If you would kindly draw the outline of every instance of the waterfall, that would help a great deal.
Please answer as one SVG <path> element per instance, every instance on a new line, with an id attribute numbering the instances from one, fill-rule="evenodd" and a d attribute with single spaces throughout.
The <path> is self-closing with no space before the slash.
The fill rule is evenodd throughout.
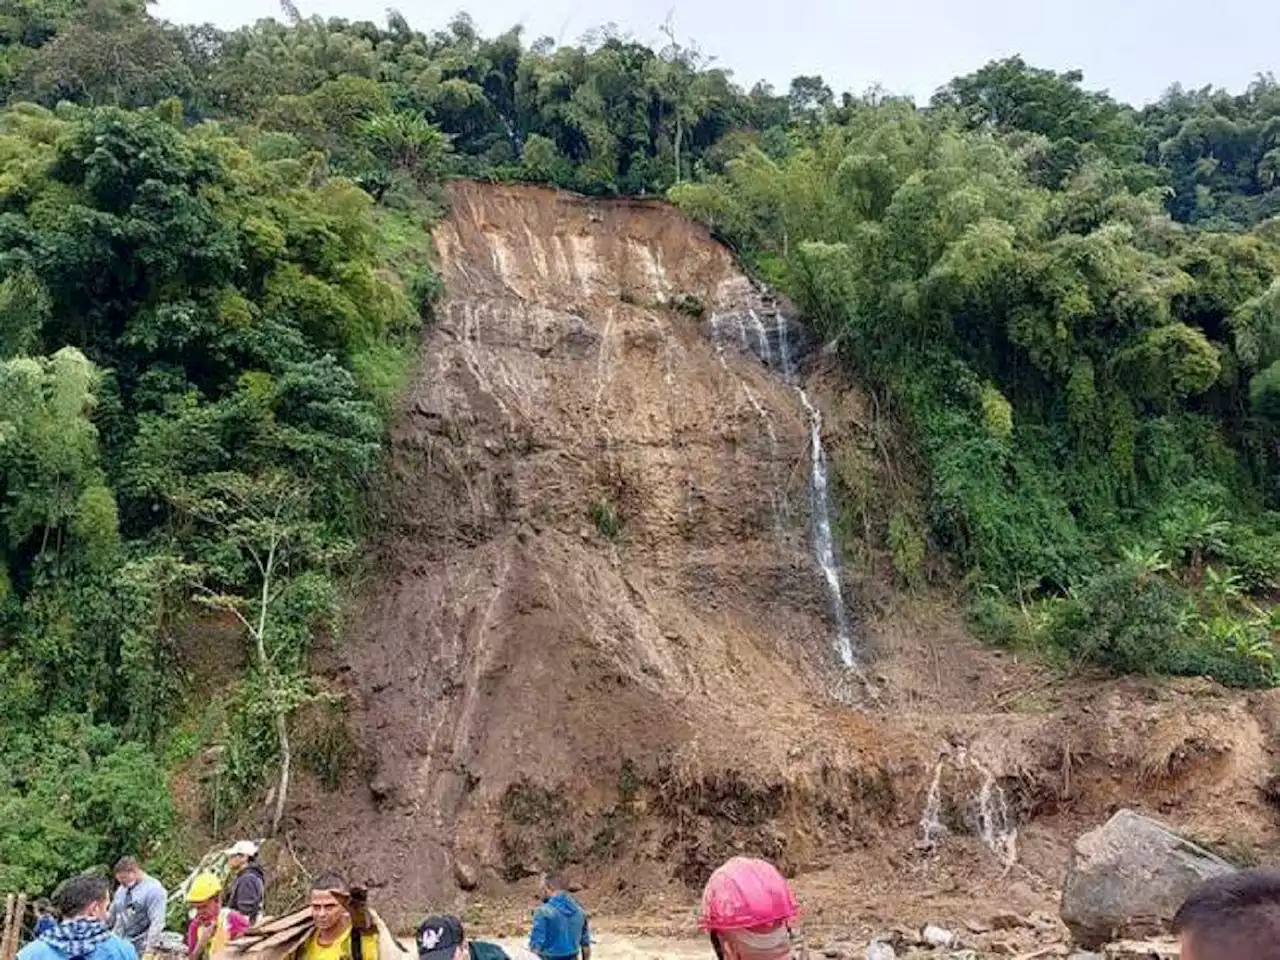
<path id="1" fill-rule="evenodd" d="M 810 486 L 812 517 L 812 543 L 814 555 L 823 573 L 830 596 L 837 628 L 836 651 L 844 667 L 852 669 L 855 665 L 852 641 L 848 631 L 839 572 L 835 559 L 834 542 L 831 533 L 826 459 L 821 440 L 821 415 L 812 404 L 803 388 L 796 387 L 809 420 L 811 436 L 811 479 Z"/>
<path id="2" fill-rule="evenodd" d="M 749 314 L 760 348 L 760 356 L 765 365 L 771 369 L 774 368 L 772 353 L 764 325 L 755 310 L 750 310 Z"/>
<path id="3" fill-rule="evenodd" d="M 720 315 L 714 312 L 711 317 L 711 337 L 718 362 L 722 367 L 726 366 L 723 344 L 720 337 Z"/>
<path id="4" fill-rule="evenodd" d="M 1010 813 L 1005 792 L 990 771 L 975 760 L 971 764 L 983 778 L 978 794 L 976 815 L 979 835 L 986 846 L 994 852 L 1006 866 L 1013 864 L 1017 858 L 1016 840 L 1017 836 L 1016 822 Z"/>
<path id="5" fill-rule="evenodd" d="M 782 376 L 790 384 L 794 378 L 794 369 L 791 360 L 786 321 L 782 313 L 778 311 L 775 315 Z"/>
<path id="6" fill-rule="evenodd" d="M 811 547 L 814 558 L 822 573 L 836 627 L 834 650 L 841 664 L 850 671 L 857 667 L 853 643 L 845 610 L 839 567 L 831 526 L 827 461 L 821 438 L 822 416 L 798 382 L 789 338 L 787 318 L 766 296 L 758 301 L 759 310 L 753 307 L 734 313 L 712 313 L 710 335 L 719 360 L 723 366 L 725 338 L 733 338 L 734 325 L 741 351 L 752 355 L 796 390 L 810 427 L 810 456 L 809 489 L 811 505 Z M 748 391 L 748 398 L 765 423 L 772 443 L 776 443 L 771 424 L 757 399 Z M 762 314 L 773 319 L 772 331 L 767 328 Z M 771 332 L 776 340 L 776 351 L 769 340 Z"/>
<path id="7" fill-rule="evenodd" d="M 919 847 L 932 850 L 950 831 L 941 819 L 942 806 L 941 785 L 944 767 L 951 765 L 957 772 L 967 768 L 977 773 L 981 780 L 978 790 L 966 798 L 967 819 L 982 842 L 1008 867 L 1017 860 L 1017 823 L 1009 808 L 1006 795 L 993 773 L 962 747 L 957 747 L 955 753 L 943 753 L 935 766 L 926 799 L 925 807 L 919 823 L 922 835 Z"/>
<path id="8" fill-rule="evenodd" d="M 941 819 L 941 778 L 946 757 L 944 755 L 935 766 L 920 823 L 922 838 L 920 846 L 926 849 L 933 849 L 941 838 L 950 833 Z"/>

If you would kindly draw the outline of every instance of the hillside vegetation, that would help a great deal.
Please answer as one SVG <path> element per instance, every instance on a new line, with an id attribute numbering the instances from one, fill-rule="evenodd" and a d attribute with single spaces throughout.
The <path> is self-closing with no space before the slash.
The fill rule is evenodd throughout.
<path id="1" fill-rule="evenodd" d="M 425 35 L 393 13 L 385 26 L 287 16 L 228 33 L 166 24 L 122 0 L 11 0 L 0 16 L 0 296 L 0 889 L 47 890 L 62 873 L 130 851 L 177 856 L 167 774 L 208 746 L 207 815 L 224 824 L 287 758 L 328 777 L 342 760 L 341 738 L 330 733 L 292 744 L 290 716 L 306 703 L 338 709 L 306 674 L 312 639 L 341 633 L 339 594 L 365 533 L 364 495 L 377 471 L 387 423 L 440 285 L 429 252 L 442 179 L 458 175 L 548 182 L 594 194 L 663 194 L 713 227 L 760 277 L 793 297 L 842 363 L 912 440 L 924 474 L 920 497 L 881 502 L 844 476 L 844 510 L 861 511 L 906 586 L 917 586 L 940 554 L 969 588 L 974 626 L 989 639 L 1120 672 L 1207 673 L 1230 685 L 1274 685 L 1280 522 L 1280 85 L 1263 77 L 1241 94 L 1175 89 L 1140 110 L 1013 58 L 951 82 L 926 107 L 879 93 L 836 96 L 819 77 L 798 77 L 787 92 L 741 87 L 673 33 L 658 52 L 604 31 L 575 46 L 480 35 L 465 18 Z M 214 689 L 194 663 L 247 663 L 234 687 Z"/>

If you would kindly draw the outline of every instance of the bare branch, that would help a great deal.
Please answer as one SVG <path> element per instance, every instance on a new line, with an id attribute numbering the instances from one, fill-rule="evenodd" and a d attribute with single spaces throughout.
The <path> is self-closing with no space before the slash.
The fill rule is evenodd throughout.
<path id="1" fill-rule="evenodd" d="M 232 613 L 242 624 L 250 635 L 254 636 L 254 627 L 235 605 L 227 601 L 224 595 L 217 594 L 203 585 L 195 584 L 195 590 L 202 595 L 201 600 L 206 606 Z"/>

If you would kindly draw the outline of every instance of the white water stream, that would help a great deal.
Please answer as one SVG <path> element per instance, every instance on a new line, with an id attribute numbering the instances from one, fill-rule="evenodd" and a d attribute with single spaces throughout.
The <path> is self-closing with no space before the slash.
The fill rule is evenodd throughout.
<path id="1" fill-rule="evenodd" d="M 961 747 L 941 755 L 935 766 L 920 823 L 922 848 L 932 849 L 951 832 L 942 819 L 942 786 L 944 769 L 950 767 L 957 774 L 967 769 L 977 774 L 981 781 L 977 790 L 964 798 L 966 816 L 979 838 L 1007 867 L 1017 860 L 1017 823 L 1009 808 L 1005 792 L 991 771 Z"/>
<path id="2" fill-rule="evenodd" d="M 821 439 L 821 414 L 812 404 L 803 388 L 796 387 L 809 419 L 811 435 L 811 476 L 810 485 L 812 520 L 812 545 L 814 556 L 823 573 L 831 598 L 837 633 L 835 641 L 837 653 L 844 667 L 852 669 L 855 665 L 852 642 L 848 630 L 838 566 L 835 559 L 835 552 L 830 523 L 827 466 L 826 458 Z"/>
<path id="3" fill-rule="evenodd" d="M 857 665 L 853 642 L 845 609 L 837 551 L 832 533 L 827 460 L 822 441 L 822 421 L 820 412 L 796 379 L 787 320 L 780 311 L 774 311 L 773 333 L 777 341 L 776 352 L 770 341 L 770 332 L 758 310 L 750 309 L 744 312 L 711 315 L 711 337 L 719 362 L 724 366 L 724 338 L 733 336 L 734 326 L 742 350 L 754 354 L 763 364 L 796 390 L 810 428 L 810 455 L 809 488 L 811 507 L 811 547 L 813 556 L 821 571 L 830 600 L 836 631 L 834 650 L 841 664 L 847 669 L 855 669 Z M 750 388 L 742 384 L 749 401 L 763 420 L 776 454 L 776 438 L 771 421 Z M 775 497 L 775 511 L 787 509 L 784 492 Z"/>

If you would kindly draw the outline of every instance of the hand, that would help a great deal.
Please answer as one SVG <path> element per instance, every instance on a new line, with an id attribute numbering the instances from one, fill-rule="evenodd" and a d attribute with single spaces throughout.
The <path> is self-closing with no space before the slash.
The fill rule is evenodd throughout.
<path id="1" fill-rule="evenodd" d="M 368 907 L 368 892 L 366 888 L 357 886 L 352 888 L 347 892 L 332 891 L 334 895 L 348 912 L 351 917 L 353 930 L 364 933 L 373 929 L 372 919 Z"/>

